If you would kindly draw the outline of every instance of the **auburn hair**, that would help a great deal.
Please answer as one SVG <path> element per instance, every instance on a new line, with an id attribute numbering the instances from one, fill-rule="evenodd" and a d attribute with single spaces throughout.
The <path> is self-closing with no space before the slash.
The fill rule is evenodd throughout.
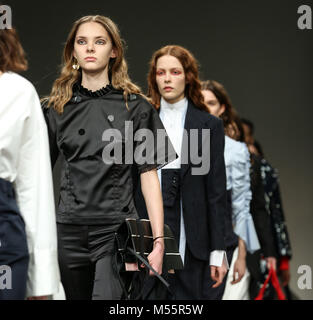
<path id="1" fill-rule="evenodd" d="M 10 71 L 15 72 L 19 72 L 27 70 L 28 64 L 26 58 L 25 53 L 20 42 L 18 34 L 16 30 L 14 28 L 10 29 L 0 29 L 0 72 L 6 72 Z"/>
<path id="2" fill-rule="evenodd" d="M 197 61 L 190 51 L 183 47 L 176 45 L 168 45 L 161 48 L 154 53 L 150 61 L 150 66 L 148 76 L 148 92 L 147 94 L 151 102 L 157 110 L 160 106 L 161 96 L 157 86 L 156 77 L 156 67 L 158 59 L 163 56 L 168 55 L 173 56 L 179 60 L 183 67 L 185 75 L 186 82 L 185 91 L 185 96 L 192 101 L 195 106 L 200 109 L 207 110 L 201 90 L 201 83 L 199 77 L 198 65 Z"/>
<path id="3" fill-rule="evenodd" d="M 64 105 L 72 98 L 73 92 L 73 85 L 81 79 L 81 69 L 77 70 L 72 67 L 76 60 L 73 56 L 75 38 L 79 27 L 84 23 L 91 22 L 96 22 L 102 25 L 109 35 L 111 39 L 113 47 L 116 51 L 116 57 L 110 59 L 108 68 L 109 76 L 112 85 L 115 89 L 122 90 L 127 107 L 127 98 L 128 94 L 141 94 L 140 88 L 133 83 L 131 81 L 128 75 L 128 67 L 124 57 L 124 44 L 117 26 L 110 18 L 99 15 L 91 15 L 89 16 L 85 16 L 75 21 L 69 34 L 63 52 L 63 64 L 60 76 L 55 80 L 49 97 L 47 97 L 48 101 L 47 107 L 53 106 L 58 113 L 63 113 Z"/>
<path id="4" fill-rule="evenodd" d="M 218 101 L 221 106 L 224 105 L 226 110 L 219 116 L 223 121 L 225 130 L 225 134 L 234 139 L 242 141 L 243 137 L 243 131 L 240 119 L 236 111 L 224 86 L 220 83 L 214 80 L 207 80 L 202 82 L 201 81 L 201 86 L 202 90 L 206 90 L 210 91 L 214 94 Z"/>

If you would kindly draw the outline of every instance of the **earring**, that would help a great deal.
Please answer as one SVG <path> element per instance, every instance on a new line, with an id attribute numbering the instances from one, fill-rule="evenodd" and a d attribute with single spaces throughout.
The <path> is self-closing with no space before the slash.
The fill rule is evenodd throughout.
<path id="1" fill-rule="evenodd" d="M 76 62 L 74 60 L 74 65 L 73 63 L 72 67 L 74 70 L 79 70 L 80 67 L 77 60 L 75 58 Z"/>

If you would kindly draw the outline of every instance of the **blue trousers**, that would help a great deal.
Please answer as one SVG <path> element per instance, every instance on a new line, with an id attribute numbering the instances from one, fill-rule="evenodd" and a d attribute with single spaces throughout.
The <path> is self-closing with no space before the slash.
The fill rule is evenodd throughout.
<path id="1" fill-rule="evenodd" d="M 25 228 L 25 224 L 18 208 L 15 197 L 14 189 L 11 183 L 5 180 L 0 178 L 0 300 L 24 300 L 26 297 L 26 288 L 28 265 L 29 259 L 26 235 Z"/>

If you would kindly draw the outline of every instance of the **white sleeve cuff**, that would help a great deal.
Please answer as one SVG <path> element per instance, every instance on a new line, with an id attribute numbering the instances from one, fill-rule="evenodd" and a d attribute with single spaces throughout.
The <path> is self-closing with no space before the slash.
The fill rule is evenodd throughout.
<path id="1" fill-rule="evenodd" d="M 228 271 L 229 267 L 229 266 L 227 258 L 226 251 L 222 250 L 215 250 L 211 252 L 210 257 L 210 265 L 213 266 L 221 267 L 223 262 L 224 262 Z"/>

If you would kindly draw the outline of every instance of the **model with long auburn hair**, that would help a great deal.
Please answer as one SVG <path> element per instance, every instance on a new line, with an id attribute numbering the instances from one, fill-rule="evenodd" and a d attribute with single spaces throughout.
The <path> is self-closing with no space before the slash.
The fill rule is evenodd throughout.
<path id="1" fill-rule="evenodd" d="M 45 299 L 49 296 L 57 293 L 60 278 L 57 257 L 57 242 L 52 177 L 50 168 L 49 145 L 46 125 L 41 110 L 39 98 L 33 85 L 23 77 L 17 74 L 27 69 L 27 61 L 16 30 L 12 29 L 0 29 L 0 166 L 0 263 L 2 274 L 0 293 L 0 300 L 22 300 L 26 299 L 39 300 Z"/>
<path id="2" fill-rule="evenodd" d="M 151 98 L 152 104 L 158 109 L 160 108 L 161 94 L 158 89 L 156 78 L 157 72 L 157 60 L 161 57 L 166 55 L 170 55 L 177 58 L 181 63 L 184 67 L 185 73 L 185 86 L 184 93 L 193 103 L 195 107 L 206 111 L 206 106 L 204 102 L 203 96 L 201 94 L 201 83 L 199 77 L 198 64 L 192 53 L 185 49 L 179 46 L 171 45 L 163 47 L 154 53 L 150 61 L 150 70 L 148 76 L 148 97 Z"/>
<path id="3" fill-rule="evenodd" d="M 248 290 L 250 274 L 246 268 L 246 250 L 252 253 L 259 249 L 260 246 L 250 211 L 251 190 L 250 183 L 250 158 L 247 146 L 242 142 L 236 140 L 242 139 L 241 125 L 237 114 L 231 102 L 231 100 L 224 86 L 215 80 L 202 81 L 202 93 L 209 112 L 215 116 L 219 117 L 223 120 L 225 132 L 225 149 L 224 153 L 226 169 L 227 185 L 228 209 L 226 218 L 226 243 L 228 256 L 231 263 L 230 271 L 227 276 L 220 289 L 224 300 L 242 300 L 249 299 Z"/>
<path id="4" fill-rule="evenodd" d="M 51 159 L 53 166 L 60 154 L 62 158 L 61 184 L 57 220 L 60 268 L 62 281 L 67 299 L 121 299 L 123 291 L 123 282 L 113 264 L 113 258 L 116 252 L 114 245 L 114 234 L 125 218 L 137 218 L 137 213 L 133 200 L 131 164 L 115 161 L 115 147 L 120 147 L 124 150 L 125 142 L 129 137 L 133 142 L 134 136 L 126 137 L 125 122 L 132 123 L 134 135 L 140 129 L 149 129 L 155 136 L 158 129 L 164 129 L 157 113 L 142 95 L 140 89 L 132 83 L 128 76 L 121 37 L 118 29 L 114 22 L 106 17 L 97 15 L 82 17 L 74 23 L 64 48 L 64 64 L 59 78 L 55 81 L 50 96 L 44 105 L 44 111 L 49 130 Z M 163 228 L 163 212 L 162 199 L 156 169 L 167 163 L 166 159 L 159 157 L 155 162 L 137 161 L 137 166 L 140 176 L 142 189 L 148 209 L 154 240 L 153 249 L 148 258 L 150 264 L 160 275 L 161 271 L 164 251 Z M 105 139 L 106 133 L 113 129 L 121 134 L 120 139 L 109 141 Z M 113 159 L 107 159 L 104 151 L 112 146 Z M 149 157 L 155 159 L 156 147 Z M 134 152 L 140 142 L 134 141 Z"/>
<path id="5" fill-rule="evenodd" d="M 148 95 L 154 106 L 159 112 L 160 117 L 179 157 L 158 172 L 161 185 L 164 205 L 164 220 L 171 228 L 179 245 L 179 250 L 184 262 L 184 270 L 175 270 L 175 274 L 170 275 L 171 290 L 173 294 L 172 299 L 202 299 L 215 298 L 208 296 L 208 288 L 212 286 L 216 288 L 221 284 L 227 269 L 227 261 L 225 253 L 224 232 L 224 216 L 226 209 L 226 185 L 225 168 L 223 152 L 224 148 L 224 133 L 222 121 L 207 113 L 203 97 L 201 93 L 201 85 L 198 74 L 198 65 L 196 60 L 189 50 L 177 45 L 168 45 L 157 50 L 151 58 L 148 76 Z M 201 133 L 203 129 L 210 129 L 210 154 L 202 150 L 203 163 L 210 158 L 210 169 L 198 175 L 193 174 L 192 154 L 188 155 L 187 163 L 182 160 L 182 155 L 188 153 L 188 148 L 191 131 L 197 131 L 199 137 L 202 141 Z M 145 216 L 140 195 L 137 199 L 140 215 Z M 208 279 L 207 274 L 211 271 L 212 279 Z"/>

